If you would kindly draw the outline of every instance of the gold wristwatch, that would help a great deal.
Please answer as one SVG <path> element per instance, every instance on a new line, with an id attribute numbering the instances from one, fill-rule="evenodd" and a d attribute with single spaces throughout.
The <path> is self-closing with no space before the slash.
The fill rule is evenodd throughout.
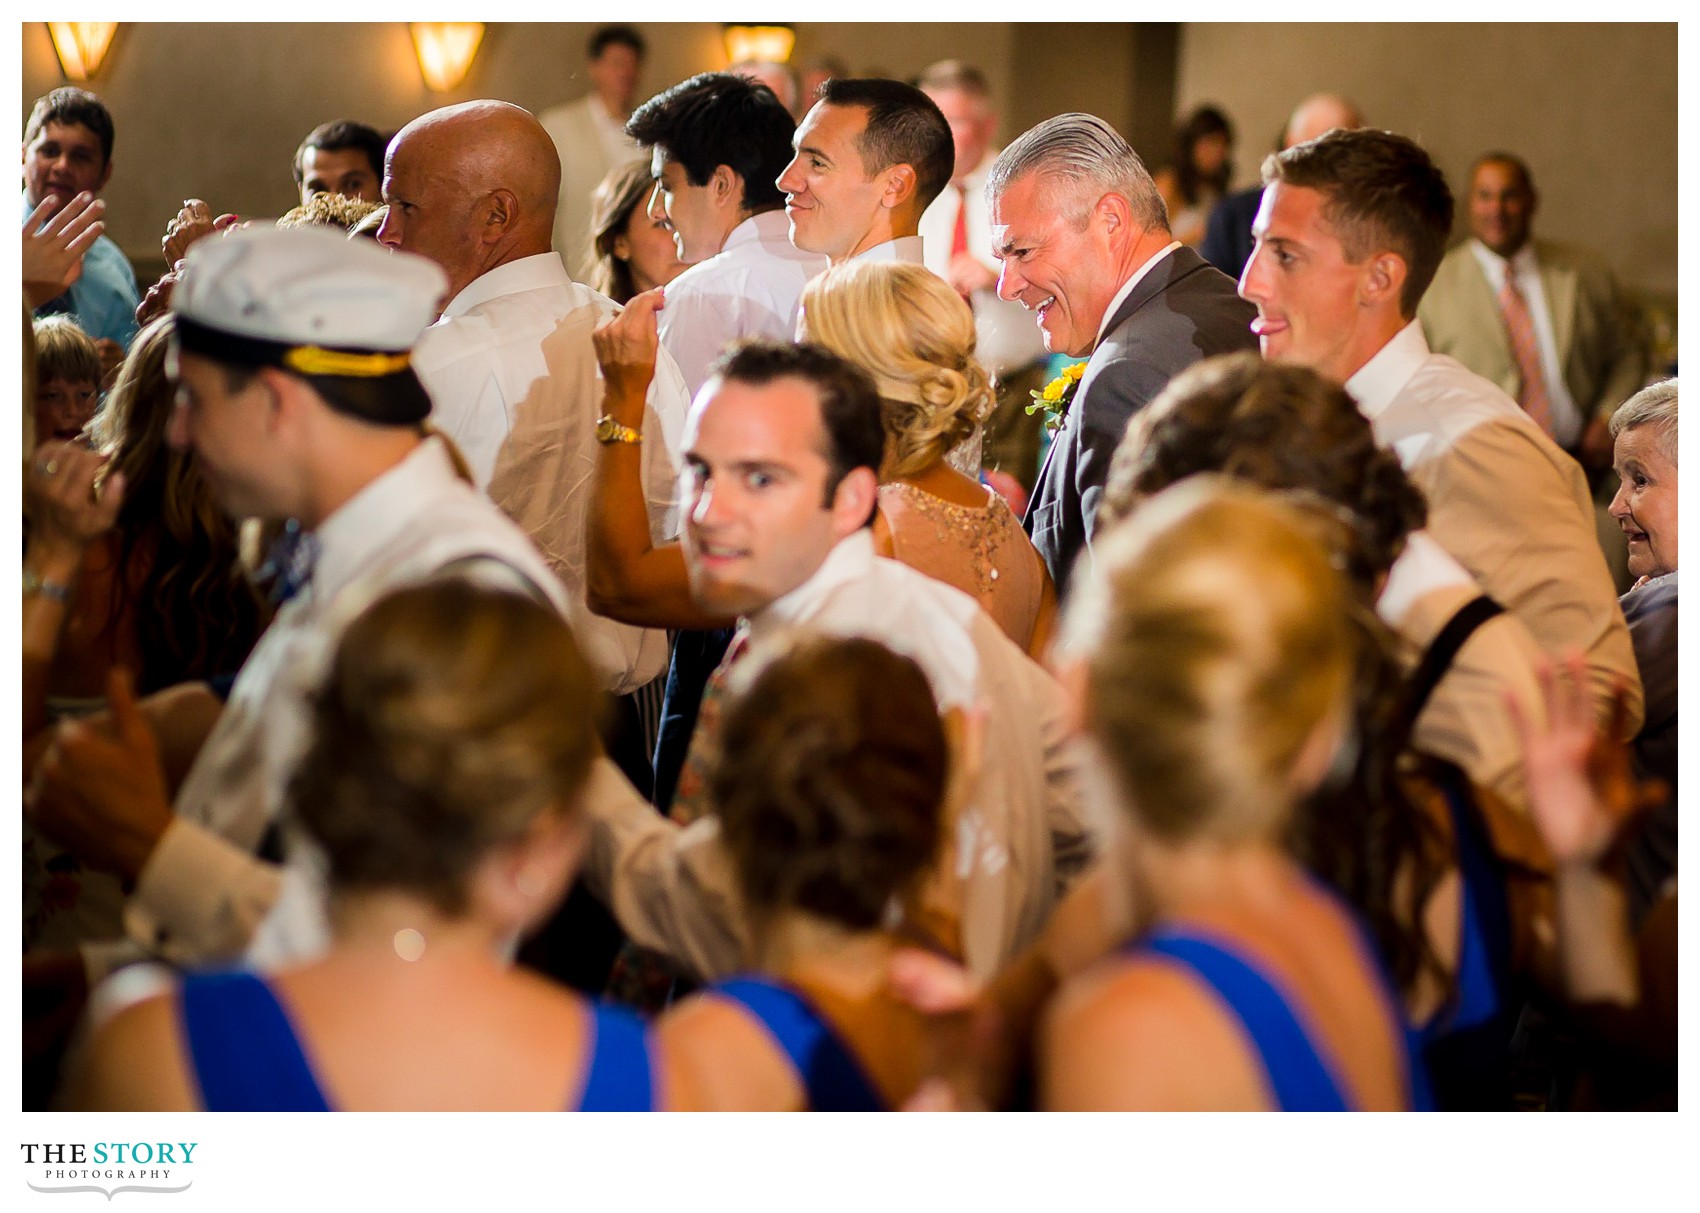
<path id="1" fill-rule="evenodd" d="M 619 443 L 628 444 L 640 444 L 643 438 L 641 431 L 617 422 L 611 415 L 604 415 L 596 423 L 595 436 L 598 442 L 607 445 Z"/>

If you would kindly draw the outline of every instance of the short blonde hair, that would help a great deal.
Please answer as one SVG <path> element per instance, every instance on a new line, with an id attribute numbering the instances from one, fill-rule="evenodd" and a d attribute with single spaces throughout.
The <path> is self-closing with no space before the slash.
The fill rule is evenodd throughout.
<path id="1" fill-rule="evenodd" d="M 1207 837 L 1230 841 L 1281 836 L 1299 792 L 1290 781 L 1296 761 L 1318 725 L 1345 707 L 1352 674 L 1353 647 L 1347 587 L 1292 510 L 1266 494 L 1216 476 L 1197 476 L 1151 497 L 1134 515 L 1094 542 L 1092 572 L 1069 602 L 1060 652 L 1085 662 L 1087 725 L 1116 776 L 1142 831 L 1174 843 Z"/>
<path id="2" fill-rule="evenodd" d="M 888 441 L 884 478 L 912 475 L 933 464 L 972 434 L 991 410 L 993 399 L 988 377 L 974 355 L 975 333 L 972 313 L 961 297 L 930 270 L 904 263 L 852 261 L 833 268 L 808 283 L 801 300 L 805 338 L 856 364 L 872 377 L 882 402 L 882 417 Z"/>

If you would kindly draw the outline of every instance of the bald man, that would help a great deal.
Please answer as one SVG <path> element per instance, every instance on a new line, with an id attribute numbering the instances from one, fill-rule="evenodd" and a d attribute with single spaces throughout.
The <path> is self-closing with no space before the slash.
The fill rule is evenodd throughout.
<path id="1" fill-rule="evenodd" d="M 598 441 L 641 440 L 651 533 L 658 543 L 677 533 L 673 491 L 688 393 L 675 363 L 663 352 L 642 434 L 599 426 L 603 389 L 590 337 L 595 324 L 618 309 L 609 299 L 569 278 L 551 243 L 560 178 L 559 158 L 549 135 L 529 112 L 501 101 L 474 101 L 428 112 L 398 131 L 386 154 L 382 195 L 389 208 L 378 239 L 390 248 L 422 254 L 441 266 L 450 281 L 440 319 L 419 339 L 413 365 L 433 398 L 435 423 L 459 443 L 477 484 L 529 533 L 570 593 L 574 632 L 608 692 L 626 696 L 654 680 L 667 663 L 666 633 L 624 625 L 592 615 L 585 604 L 585 520 Z"/>
<path id="2" fill-rule="evenodd" d="M 1262 186 L 1258 185 L 1226 195 L 1213 208 L 1198 252 L 1209 262 L 1237 280 L 1250 256 L 1253 244 L 1250 228 L 1261 201 Z M 1309 141 L 1333 129 L 1355 129 L 1366 124 L 1361 111 L 1349 99 L 1334 93 L 1318 93 L 1307 97 L 1294 108 L 1284 129 L 1278 152 Z"/>

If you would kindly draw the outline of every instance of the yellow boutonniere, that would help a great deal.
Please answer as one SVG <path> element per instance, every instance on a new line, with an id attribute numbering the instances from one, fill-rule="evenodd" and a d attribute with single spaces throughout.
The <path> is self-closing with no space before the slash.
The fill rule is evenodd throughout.
<path id="1" fill-rule="evenodd" d="M 1061 374 L 1047 383 L 1043 389 L 1030 391 L 1033 403 L 1026 407 L 1027 414 L 1031 415 L 1042 410 L 1045 414 L 1044 423 L 1047 431 L 1053 431 L 1060 427 L 1066 415 L 1086 366 L 1085 361 L 1068 365 Z"/>

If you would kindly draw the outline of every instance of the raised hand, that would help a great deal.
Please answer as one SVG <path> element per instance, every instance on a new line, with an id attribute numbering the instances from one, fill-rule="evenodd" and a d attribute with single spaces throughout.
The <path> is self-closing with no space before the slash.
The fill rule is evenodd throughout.
<path id="1" fill-rule="evenodd" d="M 81 548 L 113 526 L 123 497 L 124 479 L 121 472 L 102 477 L 107 457 L 74 443 L 52 442 L 44 444 L 32 456 L 25 484 L 25 510 L 31 521 L 31 547 L 41 544 Z"/>
<path id="2" fill-rule="evenodd" d="M 39 307 L 62 294 L 81 276 L 83 256 L 104 231 L 103 215 L 105 203 L 84 191 L 60 207 L 56 197 L 49 195 L 36 206 L 22 226 L 22 279 L 26 296 L 32 308 Z"/>
<path id="3" fill-rule="evenodd" d="M 1621 686 L 1616 693 L 1610 719 L 1604 729 L 1597 728 L 1589 699 L 1585 659 L 1574 652 L 1558 667 L 1545 662 L 1537 671 L 1546 719 L 1539 721 L 1512 697 L 1506 703 L 1523 742 L 1525 778 L 1533 819 L 1557 865 L 1597 865 L 1628 818 L 1659 800 L 1662 789 L 1639 781 L 1632 772 L 1628 748 L 1619 740 L 1628 710 Z"/>
<path id="4" fill-rule="evenodd" d="M 209 235 L 228 230 L 240 221 L 235 214 L 224 214 L 214 218 L 208 205 L 200 199 L 188 199 L 171 222 L 161 242 L 166 261 L 173 266 L 184 257 L 193 244 Z"/>
<path id="5" fill-rule="evenodd" d="M 108 680 L 108 716 L 65 724 L 38 765 L 24 807 L 39 827 L 90 866 L 134 880 L 172 820 L 173 814 L 156 739 L 137 702 L 129 672 L 114 668 Z"/>
<path id="6" fill-rule="evenodd" d="M 659 349 L 657 312 L 665 306 L 664 287 L 658 287 L 634 297 L 619 314 L 604 321 L 593 331 L 592 340 L 610 399 L 629 401 L 644 397 L 653 378 Z"/>

